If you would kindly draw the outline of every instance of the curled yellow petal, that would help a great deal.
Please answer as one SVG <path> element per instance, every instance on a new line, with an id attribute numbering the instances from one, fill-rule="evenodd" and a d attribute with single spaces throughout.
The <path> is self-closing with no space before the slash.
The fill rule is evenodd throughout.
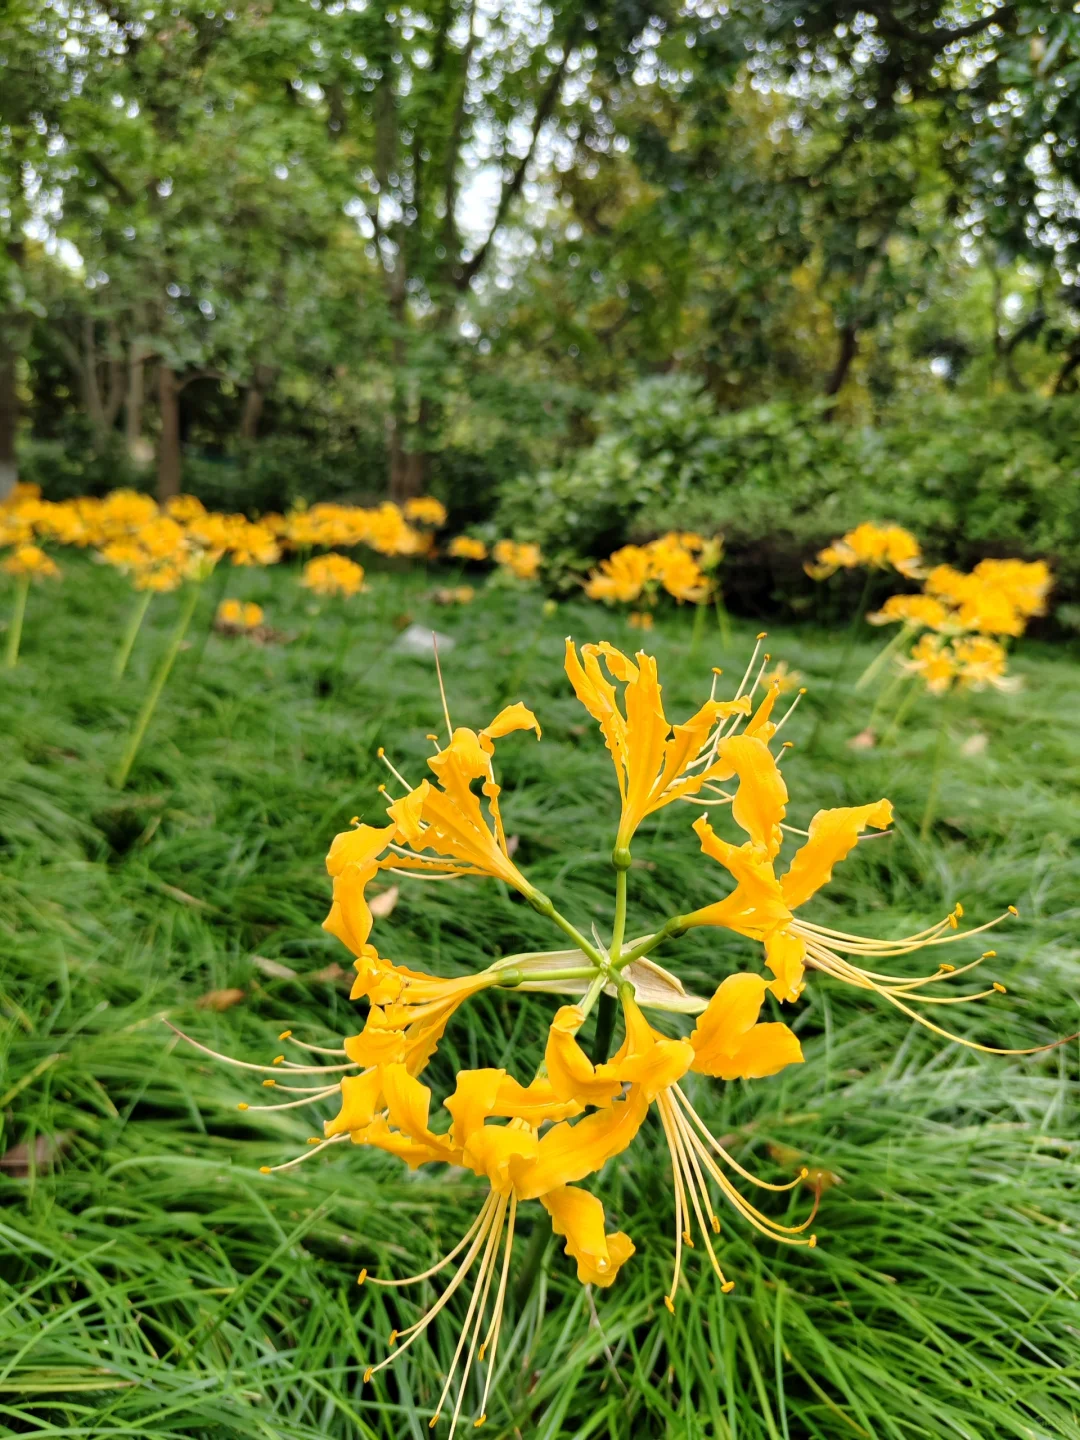
<path id="1" fill-rule="evenodd" d="M 785 1024 L 772 1022 L 759 1023 L 757 1019 L 764 999 L 766 983 L 762 976 L 750 974 L 737 974 L 728 977 L 721 983 L 689 1039 L 695 1053 L 694 1070 L 726 1080 L 745 1078 L 763 1078 L 774 1074 L 790 1063 L 802 1063 L 803 1057 L 798 1039 Z"/>
<path id="2" fill-rule="evenodd" d="M 635 1251 L 634 1243 L 622 1231 L 606 1235 L 603 1205 L 599 1199 L 590 1193 L 571 1186 L 560 1186 L 538 1198 L 551 1216 L 553 1232 L 566 1238 L 565 1252 L 576 1260 L 578 1280 L 606 1288 L 613 1283 L 621 1267 Z"/>

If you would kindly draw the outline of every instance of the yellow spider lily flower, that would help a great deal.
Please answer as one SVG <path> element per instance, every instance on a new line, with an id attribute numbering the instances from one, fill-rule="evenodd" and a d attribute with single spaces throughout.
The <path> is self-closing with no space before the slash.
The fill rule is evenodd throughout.
<path id="1" fill-rule="evenodd" d="M 581 1111 L 577 1099 L 559 1100 L 546 1077 L 523 1086 L 500 1069 L 460 1072 L 454 1093 L 445 1102 L 453 1121 L 447 1133 L 432 1132 L 428 1123 L 431 1092 L 398 1064 L 379 1071 L 385 1108 L 352 1133 L 354 1143 L 375 1146 L 397 1155 L 411 1166 L 439 1160 L 468 1168 L 490 1183 L 489 1195 L 465 1236 L 442 1260 L 418 1275 L 395 1281 L 361 1274 L 361 1282 L 400 1287 L 429 1278 L 466 1252 L 439 1299 L 415 1323 L 391 1334 L 392 1353 L 365 1372 L 365 1381 L 390 1364 L 421 1336 L 480 1261 L 462 1331 L 431 1424 L 436 1422 L 450 1394 L 464 1352 L 465 1357 L 450 1424 L 451 1437 L 458 1422 L 473 1361 L 491 1354 L 478 1425 L 482 1423 L 495 1365 L 518 1205 L 525 1199 L 539 1199 L 550 1214 L 554 1231 L 566 1239 L 566 1251 L 576 1261 L 581 1282 L 609 1286 L 635 1248 L 622 1232 L 606 1233 L 601 1201 L 569 1183 L 580 1176 L 582 1147 L 566 1135 L 566 1117 Z M 371 1082 L 354 1115 L 363 1120 L 375 1082 Z M 602 1163 L 614 1149 L 592 1144 L 591 1152 Z M 559 1122 L 541 1138 L 538 1127 L 549 1121 Z M 481 1343 L 490 1298 L 490 1318 Z"/>
<path id="2" fill-rule="evenodd" d="M 453 558 L 478 562 L 486 559 L 488 554 L 487 546 L 481 541 L 468 536 L 461 535 L 451 540 L 447 548 L 447 554 Z"/>
<path id="3" fill-rule="evenodd" d="M 364 589 L 364 571 L 362 566 L 340 554 L 332 553 L 309 560 L 304 568 L 300 584 L 321 596 L 339 595 L 348 598 Z"/>
<path id="4" fill-rule="evenodd" d="M 894 957 L 971 938 L 999 923 L 1006 915 L 967 931 L 959 931 L 960 905 L 931 928 L 893 940 L 880 940 L 820 926 L 794 914 L 831 879 L 833 867 L 848 856 L 867 826 L 883 830 L 892 823 L 892 804 L 884 799 L 862 806 L 819 810 L 812 820 L 805 843 L 796 851 L 785 874 L 777 878 L 774 867 L 780 845 L 762 842 L 762 834 L 780 834 L 788 792 L 770 751 L 763 745 L 754 768 L 747 772 L 753 787 L 753 805 L 740 807 L 738 791 L 731 797 L 733 818 L 751 837 L 741 846 L 719 838 L 704 815 L 693 825 L 705 853 L 725 867 L 737 883 L 726 898 L 681 917 L 672 933 L 700 925 L 718 925 L 763 942 L 766 966 L 776 977 L 767 986 L 780 1000 L 792 1002 L 803 992 L 805 968 L 816 969 L 852 986 L 874 992 L 931 1032 L 986 1054 L 1035 1054 L 1054 1045 L 1008 1050 L 982 1045 L 942 1028 L 912 1006 L 952 1004 L 983 999 L 1003 990 L 999 984 L 967 996 L 949 997 L 923 993 L 929 987 L 967 972 L 995 954 L 991 950 L 959 969 L 945 964 L 932 974 L 910 979 L 870 970 L 855 962 L 878 957 Z M 762 773 L 770 763 L 775 771 L 771 784 L 762 784 Z"/>
<path id="5" fill-rule="evenodd" d="M 802 1238 L 814 1215 L 797 1227 L 780 1226 L 748 1202 L 719 1166 L 717 1159 L 752 1183 L 764 1185 L 737 1163 L 710 1133 L 678 1084 L 689 1070 L 729 1080 L 767 1077 L 804 1058 L 797 1038 L 784 1023 L 757 1022 L 767 986 L 761 976 L 736 973 L 721 983 L 688 1040 L 669 1039 L 653 1029 L 645 1019 L 628 984 L 619 988 L 627 1037 L 612 1059 L 594 1066 L 575 1039 L 583 1017 L 575 1007 L 562 1007 L 551 1026 L 545 1058 L 547 1074 L 555 1095 L 613 1109 L 634 1105 L 628 1122 L 639 1126 L 649 1105 L 655 1104 L 667 1141 L 673 1169 L 676 1225 L 674 1275 L 665 1303 L 672 1310 L 680 1276 L 682 1244 L 692 1245 L 691 1210 L 696 1215 L 709 1259 L 725 1291 L 734 1288 L 719 1264 L 710 1235 L 720 1231 L 705 1179 L 709 1175 L 738 1213 L 762 1233 L 783 1243 L 814 1245 L 814 1237 Z M 575 1124 L 553 1127 L 577 1132 L 602 1124 L 603 1108 Z M 613 1100 L 626 1082 L 631 1086 L 626 1101 Z M 764 1186 L 781 1190 L 794 1186 Z"/>
<path id="6" fill-rule="evenodd" d="M 39 547 L 33 544 L 20 544 L 5 558 L 0 566 L 6 573 L 20 577 L 26 576 L 34 579 L 57 578 L 60 574 L 59 568 L 49 555 Z"/>
<path id="7" fill-rule="evenodd" d="M 707 780 L 724 771 L 724 763 L 703 766 L 695 773 L 687 773 L 713 740 L 715 723 L 731 716 L 749 714 L 751 701 L 745 696 L 727 702 L 707 701 L 684 724 L 672 726 L 664 714 L 655 658 L 639 651 L 635 663 L 607 642 L 583 645 L 580 659 L 572 640 L 566 639 L 565 669 L 578 698 L 598 723 L 614 762 L 622 806 L 614 851 L 628 862 L 628 846 L 642 820 L 673 801 L 696 794 Z M 602 658 L 614 679 L 624 685 L 621 710 L 617 690 L 601 669 Z"/>
<path id="8" fill-rule="evenodd" d="M 948 623 L 950 612 L 942 601 L 934 595 L 924 594 L 899 594 L 888 597 L 880 610 L 867 614 L 866 618 L 869 623 L 877 626 L 899 622 L 911 629 L 942 630 Z"/>
<path id="9" fill-rule="evenodd" d="M 591 573 L 584 587 L 587 598 L 609 602 L 629 602 L 637 599 L 654 573 L 652 559 L 648 551 L 636 545 L 627 545 L 616 551 L 607 559 L 600 562 L 599 569 Z"/>
<path id="10" fill-rule="evenodd" d="M 497 541 L 491 552 L 497 565 L 520 580 L 529 581 L 537 578 L 543 558 L 540 547 L 532 543 L 519 543 L 508 539 Z"/>
<path id="11" fill-rule="evenodd" d="M 838 570 L 863 567 L 892 568 L 908 576 L 918 575 L 921 558 L 921 549 L 915 537 L 901 527 L 893 525 L 881 527 L 865 521 L 819 552 L 816 565 L 805 564 L 806 573 L 816 580 L 826 579 Z"/>
<path id="12" fill-rule="evenodd" d="M 513 732 L 532 729 L 540 739 L 541 731 L 535 715 L 519 702 L 503 709 L 488 726 L 478 732 L 462 727 L 454 729 L 450 743 L 427 761 L 438 783 L 424 780 L 386 808 L 396 830 L 395 865 L 449 874 L 473 873 L 498 877 L 530 898 L 538 894 L 510 858 L 499 805 L 501 789 L 494 777 L 492 761 L 497 740 Z M 488 818 L 483 815 L 480 798 L 471 787 L 478 781 L 487 806 Z"/>
<path id="13" fill-rule="evenodd" d="M 447 513 L 445 506 L 438 500 L 430 496 L 422 496 L 406 500 L 404 507 L 404 513 L 407 520 L 440 529 L 446 523 Z"/>

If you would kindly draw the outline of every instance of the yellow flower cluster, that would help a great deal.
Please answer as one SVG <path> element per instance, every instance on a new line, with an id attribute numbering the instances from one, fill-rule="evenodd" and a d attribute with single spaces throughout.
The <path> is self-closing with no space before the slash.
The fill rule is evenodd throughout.
<path id="1" fill-rule="evenodd" d="M 320 503 L 305 509 L 294 510 L 280 520 L 280 533 L 286 544 L 295 549 L 365 546 L 387 556 L 416 556 L 429 554 L 432 548 L 431 536 L 409 524 L 403 511 L 390 501 L 371 508 L 333 503 Z M 431 500 L 422 502 L 443 512 L 439 502 Z"/>
<path id="2" fill-rule="evenodd" d="M 452 558 L 476 562 L 484 561 L 488 555 L 487 547 L 482 541 L 464 535 L 453 538 L 447 548 L 447 554 Z"/>
<path id="3" fill-rule="evenodd" d="M 333 596 L 352 597 L 364 588 L 364 570 L 359 564 L 342 555 L 333 552 L 308 561 L 304 567 L 301 584 L 318 595 L 326 597 Z"/>
<path id="4" fill-rule="evenodd" d="M 216 622 L 219 627 L 229 630 L 244 631 L 255 629 L 263 623 L 264 617 L 263 609 L 255 602 L 244 602 L 234 598 L 225 598 L 219 604 L 216 615 Z"/>
<path id="5" fill-rule="evenodd" d="M 898 640 L 915 631 L 925 631 L 908 656 L 898 661 L 902 669 L 921 678 L 931 694 L 942 695 L 956 684 L 971 689 L 1015 690 L 1017 683 L 1006 677 L 1007 653 L 995 636 L 1018 637 L 1023 633 L 1030 618 L 1044 613 L 1053 578 L 1045 562 L 1009 558 L 981 560 L 969 574 L 945 565 L 934 566 L 924 577 L 923 593 L 890 596 L 881 608 L 866 617 L 874 625 L 899 623 L 904 627 Z"/>
<path id="6" fill-rule="evenodd" d="M 59 568 L 53 559 L 37 545 L 25 543 L 15 545 L 11 554 L 6 557 L 0 566 L 6 573 L 19 577 L 29 577 L 33 579 L 58 578 L 60 574 Z"/>
<path id="7" fill-rule="evenodd" d="M 492 554 L 496 564 L 506 572 L 520 580 L 529 581 L 536 579 L 543 559 L 540 549 L 536 544 L 516 542 L 508 539 L 498 541 L 494 546 Z"/>
<path id="8" fill-rule="evenodd" d="M 644 594 L 652 604 L 660 587 L 680 603 L 703 604 L 713 596 L 713 582 L 710 575 L 722 557 L 722 541 L 719 536 L 708 540 L 693 532 L 670 532 L 643 546 L 627 545 L 616 551 L 589 575 L 584 588 L 588 598 L 609 603 L 633 603 Z"/>
<path id="9" fill-rule="evenodd" d="M 880 569 L 892 568 L 905 575 L 918 575 L 921 562 L 921 551 L 918 541 L 910 532 L 896 525 L 879 526 L 869 522 L 863 522 L 817 553 L 817 563 L 804 565 L 807 575 L 816 580 L 824 580 L 841 569 L 869 568 Z"/>
<path id="10" fill-rule="evenodd" d="M 947 693 L 955 683 L 962 688 L 978 691 L 989 687 L 1002 691 L 1014 691 L 1020 687 L 1020 679 L 1007 676 L 1007 653 L 1001 643 L 989 636 L 977 635 L 959 636 L 950 640 L 938 634 L 926 633 L 916 643 L 908 656 L 898 660 L 901 669 L 922 679 L 930 694 L 941 695 Z"/>
<path id="11" fill-rule="evenodd" d="M 368 1002 L 363 1027 L 333 1049 L 280 1035 L 292 1047 L 261 1069 L 269 1087 L 302 1076 L 300 1099 L 241 1109 L 277 1110 L 335 1100 L 339 1107 L 309 1151 L 265 1171 L 289 1169 L 339 1143 L 380 1149 L 414 1167 L 441 1161 L 474 1173 L 486 1191 L 470 1230 L 446 1257 L 410 1280 L 423 1280 L 458 1262 L 442 1296 L 418 1321 L 390 1334 L 391 1354 L 367 1370 L 367 1380 L 415 1343 L 475 1268 L 477 1273 L 460 1340 L 431 1424 L 451 1398 L 461 1357 L 467 1356 L 452 1402 L 451 1433 L 459 1421 L 474 1356 L 489 1358 L 478 1424 L 482 1422 L 496 1359 L 517 1214 L 531 1200 L 542 1204 L 584 1283 L 610 1287 L 636 1250 L 627 1230 L 609 1227 L 602 1198 L 581 1184 L 628 1148 L 653 1114 L 671 1157 L 675 1260 L 664 1302 L 673 1311 L 682 1285 L 682 1249 L 697 1235 L 723 1290 L 734 1288 L 720 1263 L 715 1195 L 769 1241 L 812 1248 L 815 1207 L 799 1223 L 785 1223 L 748 1199 L 741 1181 L 771 1192 L 789 1190 L 811 1179 L 805 1169 L 785 1183 L 758 1179 L 708 1130 L 681 1083 L 689 1073 L 729 1080 L 762 1080 L 803 1059 L 800 1041 L 787 1023 L 760 1019 L 767 993 L 784 1005 L 796 1004 L 814 970 L 876 995 L 937 1034 L 981 1050 L 928 1018 L 943 1001 L 937 989 L 954 967 L 942 965 L 922 977 L 881 974 L 881 960 L 963 939 L 960 906 L 929 929 L 890 941 L 820 927 L 800 913 L 869 828 L 884 832 L 893 819 L 889 800 L 818 811 L 805 832 L 786 825 L 788 795 L 777 738 L 791 712 L 776 718 L 779 676 L 761 692 L 765 665 L 754 656 L 732 699 L 709 696 L 680 724 L 665 715 L 656 661 L 643 651 L 632 658 L 605 642 L 577 647 L 568 639 L 564 666 L 572 689 L 597 726 L 613 761 L 620 803 L 613 839 L 614 919 L 609 937 L 586 936 L 519 867 L 505 833 L 495 751 L 510 735 L 542 732 L 535 714 L 518 701 L 478 731 L 450 724 L 427 762 L 428 778 L 411 781 L 380 750 L 398 793 L 387 797 L 384 816 L 335 836 L 327 860 L 334 900 L 324 925 L 354 956 L 353 999 Z M 376 948 L 368 886 L 386 872 L 399 877 L 493 877 L 512 889 L 561 933 L 566 949 L 509 954 L 479 972 L 447 979 L 386 958 Z M 542 1065 L 530 1079 L 493 1066 L 461 1070 L 445 1105 L 449 1126 L 431 1123 L 432 1090 L 419 1079 L 460 1005 L 493 987 L 569 995 L 550 1021 Z M 719 883 L 715 900 L 633 939 L 627 929 L 631 850 L 644 820 L 679 801 L 707 808 L 691 826 Z M 732 932 L 757 943 L 764 968 L 717 976 L 712 996 L 696 997 L 651 957 L 661 946 L 700 926 Z M 597 1050 L 604 1015 L 622 1014 L 621 1040 Z M 693 1029 L 670 1035 L 645 1014 L 694 1017 Z M 598 1033 L 590 1056 L 579 1038 L 594 1007 Z M 731 838 L 720 834 L 708 814 L 730 809 Z M 781 852 L 791 833 L 803 837 L 782 869 Z M 359 1281 L 389 1286 L 412 1283 L 366 1274 Z"/>

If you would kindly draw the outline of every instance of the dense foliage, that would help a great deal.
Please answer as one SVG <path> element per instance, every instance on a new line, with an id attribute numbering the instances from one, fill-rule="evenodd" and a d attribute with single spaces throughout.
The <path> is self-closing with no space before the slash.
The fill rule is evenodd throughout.
<path id="1" fill-rule="evenodd" d="M 879 425 L 839 426 L 825 419 L 821 405 L 777 402 L 725 415 L 688 379 L 663 379 L 644 382 L 600 408 L 599 438 L 558 468 L 516 478 L 501 488 L 495 526 L 536 539 L 568 582 L 583 569 L 583 558 L 674 528 L 723 533 L 726 547 L 725 587 L 734 605 L 765 612 L 778 601 L 803 610 L 813 589 L 802 568 L 810 552 L 867 516 L 900 524 L 920 535 L 933 557 L 965 565 L 982 556 L 1012 554 L 1049 557 L 1063 595 L 1076 595 L 1080 584 L 1080 409 L 1074 400 L 1022 396 L 912 403 Z"/>
<path id="2" fill-rule="evenodd" d="M 25 453 L 26 479 L 90 451 L 118 475 L 121 450 L 165 495 L 181 486 L 219 500 L 218 485 L 252 510 L 289 500 L 300 485 L 365 496 L 436 489 L 466 519 L 481 518 L 508 473 L 549 468 L 592 439 L 595 400 L 662 372 L 692 376 L 724 411 L 822 401 L 821 423 L 902 425 L 906 406 L 1030 394 L 1061 398 L 1080 376 L 1076 116 L 1080 18 L 1045 0 L 954 6 L 927 0 L 857 4 L 630 5 L 593 0 L 514 6 L 451 0 L 400 7 L 241 2 L 221 12 L 190 0 L 164 6 L 17 0 L 0 19 L 0 459 L 6 485 L 31 434 L 55 450 Z M 310 459 L 310 477 L 295 479 L 297 451 Z M 270 439 L 278 458 L 255 458 Z"/>

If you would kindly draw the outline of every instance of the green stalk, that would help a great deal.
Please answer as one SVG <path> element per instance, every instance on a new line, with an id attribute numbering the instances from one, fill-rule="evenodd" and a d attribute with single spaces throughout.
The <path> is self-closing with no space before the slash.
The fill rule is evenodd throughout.
<path id="1" fill-rule="evenodd" d="M 724 603 L 720 590 L 718 586 L 714 594 L 714 605 L 721 636 L 721 643 L 725 653 L 731 649 L 732 642 L 731 623 L 729 614 Z"/>
<path id="2" fill-rule="evenodd" d="M 907 624 L 902 624 L 897 632 L 870 663 L 856 682 L 855 691 L 865 688 L 877 674 L 881 668 L 894 653 L 903 646 L 913 633 L 913 627 Z"/>
<path id="3" fill-rule="evenodd" d="M 610 949 L 610 956 L 620 956 L 625 932 L 627 905 L 627 874 L 630 858 L 628 850 L 617 849 L 612 857 L 616 867 L 615 911 Z M 596 1024 L 591 1057 L 594 1065 L 606 1062 L 609 1057 L 616 1015 L 616 997 L 600 990 Z"/>
<path id="4" fill-rule="evenodd" d="M 118 680 L 124 675 L 134 646 L 154 593 L 148 589 L 139 594 L 113 664 L 113 677 Z"/>
<path id="5" fill-rule="evenodd" d="M 918 676 L 912 676 L 910 689 L 901 702 L 890 724 L 882 737 L 882 746 L 888 744 L 898 732 L 920 693 L 920 681 Z"/>
<path id="6" fill-rule="evenodd" d="M 13 610 L 8 635 L 4 664 L 6 669 L 14 669 L 17 663 L 31 577 L 27 572 L 18 577 Z"/>
<path id="7" fill-rule="evenodd" d="M 198 673 L 209 637 L 213 629 L 218 609 L 227 586 L 229 573 L 234 567 L 226 564 L 226 558 L 223 554 L 216 564 L 217 582 L 213 592 L 208 622 L 201 635 L 192 659 L 191 670 L 192 678 Z M 201 590 L 201 582 L 195 587 Z"/>
<path id="8" fill-rule="evenodd" d="M 690 658 L 695 659 L 698 653 L 702 636 L 704 631 L 705 613 L 705 604 L 697 604 L 695 608 L 695 613 L 691 636 L 690 651 Z"/>
<path id="9" fill-rule="evenodd" d="M 873 731 L 882 712 L 897 694 L 907 679 L 911 678 L 901 671 L 894 675 L 887 685 L 880 691 L 872 709 L 865 728 Z"/>
<path id="10" fill-rule="evenodd" d="M 867 607 L 874 578 L 874 570 L 868 567 L 862 594 L 853 615 L 843 650 L 829 679 L 822 706 L 819 711 L 807 745 L 806 754 L 812 753 L 826 714 L 830 706 L 837 681 L 845 668 L 851 655 Z"/>
<path id="11" fill-rule="evenodd" d="M 158 668 L 139 714 L 123 756 L 114 776 L 114 785 L 119 789 L 123 788 L 179 652 L 196 606 L 201 588 L 200 583 L 191 583 L 185 599 L 171 640 Z"/>
<path id="12" fill-rule="evenodd" d="M 919 831 L 919 840 L 924 843 L 928 840 L 936 808 L 948 738 L 947 726 L 948 710 L 947 698 L 943 697 L 941 703 L 941 713 L 937 740 L 929 789 Z"/>
<path id="13" fill-rule="evenodd" d="M 676 937 L 680 932 L 681 917 L 675 916 L 669 918 L 659 930 L 650 935 L 639 940 L 627 951 L 611 962 L 613 971 L 620 972 L 635 960 L 640 958 L 666 939 Z"/>
<path id="14" fill-rule="evenodd" d="M 533 908 L 550 919 L 572 939 L 577 947 L 591 960 L 598 970 L 606 970 L 608 962 L 596 947 L 589 941 L 563 916 L 557 910 L 549 897 L 538 891 L 533 891 L 526 896 Z"/>

